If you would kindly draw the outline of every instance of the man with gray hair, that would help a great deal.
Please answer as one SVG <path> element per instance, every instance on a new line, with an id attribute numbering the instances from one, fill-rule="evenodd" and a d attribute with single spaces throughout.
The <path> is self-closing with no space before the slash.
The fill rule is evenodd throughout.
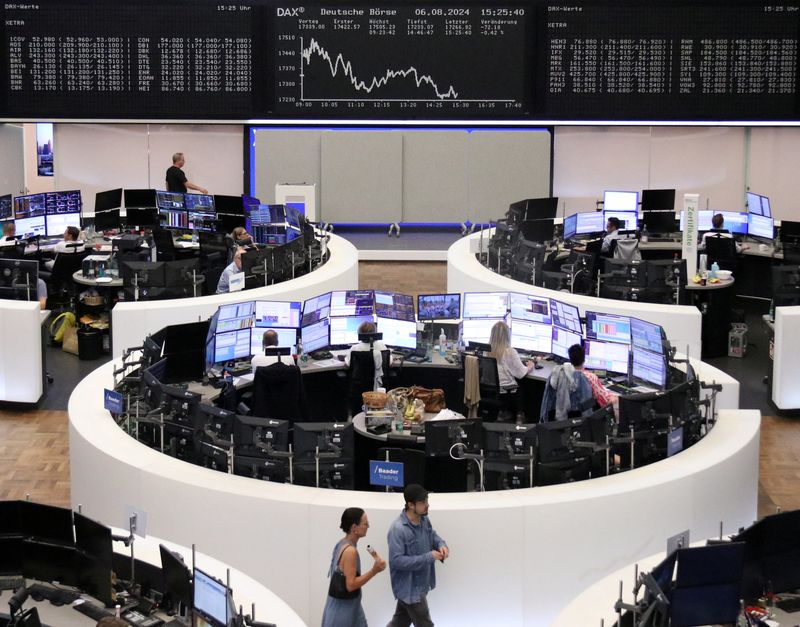
<path id="1" fill-rule="evenodd" d="M 208 190 L 189 181 L 182 169 L 185 164 L 184 154 L 181 152 L 176 152 L 172 158 L 173 165 L 166 170 L 166 183 L 167 191 L 185 193 L 190 189 L 202 194 L 208 194 Z"/>

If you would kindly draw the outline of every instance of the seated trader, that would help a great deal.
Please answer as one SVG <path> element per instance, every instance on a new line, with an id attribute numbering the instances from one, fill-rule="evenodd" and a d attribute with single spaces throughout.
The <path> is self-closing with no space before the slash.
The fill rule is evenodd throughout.
<path id="1" fill-rule="evenodd" d="M 40 304 L 40 309 L 45 310 L 46 308 L 48 295 L 47 286 L 44 280 L 40 278 L 37 278 L 37 298 Z"/>
<path id="2" fill-rule="evenodd" d="M 594 392 L 583 366 L 585 355 L 583 347 L 578 343 L 568 348 L 569 362 L 554 368 L 545 386 L 540 413 L 540 422 L 550 421 L 550 413 L 554 411 L 554 419 L 558 421 L 567 419 L 570 412 L 578 412 L 582 415 L 590 415 L 594 408 L 586 405 L 594 398 Z"/>
<path id="3" fill-rule="evenodd" d="M 734 236 L 724 228 L 724 217 L 721 213 L 717 213 L 712 218 L 712 229 L 704 233 L 702 238 L 698 246 L 698 250 L 705 250 L 706 246 L 706 239 L 709 237 L 714 237 L 731 238 Z M 748 246 L 743 246 L 737 242 L 735 244 L 737 254 L 748 248 Z"/>
<path id="4" fill-rule="evenodd" d="M 235 227 L 231 233 L 231 237 L 238 247 L 252 247 L 257 248 L 252 236 L 248 233 L 244 227 Z"/>
<path id="5" fill-rule="evenodd" d="M 496 359 L 500 388 L 507 391 L 516 389 L 518 385 L 518 380 L 523 378 L 536 366 L 533 361 L 522 362 L 516 350 L 510 344 L 510 329 L 504 321 L 498 321 L 492 328 L 490 336 L 491 351 L 488 355 Z"/>
<path id="6" fill-rule="evenodd" d="M 84 242 L 80 240 L 80 230 L 75 226 L 68 226 L 63 235 L 63 240 L 58 242 L 55 246 L 53 250 L 56 255 L 64 253 L 70 254 L 84 252 L 85 248 Z M 52 270 L 56 260 L 49 260 L 45 262 L 45 266 L 48 270 Z"/>
<path id="7" fill-rule="evenodd" d="M 251 366 L 254 372 L 257 367 L 265 367 L 278 362 L 279 358 L 273 348 L 277 348 L 279 339 L 276 331 L 270 329 L 263 333 L 262 342 L 263 354 L 254 355 L 251 361 Z"/>
<path id="8" fill-rule="evenodd" d="M 620 235 L 619 232 L 620 222 L 618 218 L 612 216 L 607 219 L 606 234 L 603 239 L 601 247 L 601 255 L 611 256 L 611 244 L 613 240 L 619 239 Z"/>
<path id="9" fill-rule="evenodd" d="M 0 239 L 0 246 L 8 246 L 15 245 L 17 241 L 15 237 L 16 228 L 14 221 L 8 221 L 3 226 L 3 235 Z"/>
<path id="10" fill-rule="evenodd" d="M 228 293 L 230 286 L 230 278 L 234 275 L 242 272 L 242 266 L 241 257 L 244 249 L 240 247 L 237 247 L 232 262 L 225 268 L 220 276 L 216 290 L 216 294 Z"/>
<path id="11" fill-rule="evenodd" d="M 373 343 L 373 358 L 375 369 L 374 374 L 373 391 L 382 385 L 383 372 L 382 367 L 382 356 L 381 351 L 389 350 L 383 341 L 379 340 Z M 345 365 L 349 367 L 350 363 L 350 357 L 352 352 L 361 352 L 370 350 L 370 344 L 366 342 L 359 342 L 351 347 L 345 357 Z M 376 325 L 371 322 L 362 322 L 358 328 L 358 334 L 376 333 Z"/>

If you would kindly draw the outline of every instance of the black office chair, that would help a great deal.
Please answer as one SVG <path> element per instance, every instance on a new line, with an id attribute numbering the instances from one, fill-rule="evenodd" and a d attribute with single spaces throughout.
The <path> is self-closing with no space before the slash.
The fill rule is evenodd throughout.
<path id="1" fill-rule="evenodd" d="M 305 394 L 300 370 L 296 365 L 279 362 L 265 367 L 256 368 L 253 385 L 253 401 L 252 415 L 259 417 L 280 419 L 292 421 L 304 421 L 308 419 L 305 398 Z"/>
<path id="2" fill-rule="evenodd" d="M 372 351 L 351 351 L 347 376 L 347 390 L 348 408 L 352 417 L 360 412 L 363 404 L 362 399 L 363 392 L 372 391 L 374 388 L 375 364 Z M 384 349 L 381 353 L 384 384 L 386 384 L 390 366 L 389 351 Z"/>
<path id="3" fill-rule="evenodd" d="M 425 452 L 417 449 L 389 447 L 382 447 L 377 450 L 375 459 L 380 460 L 387 460 L 393 462 L 403 463 L 403 477 L 405 484 L 416 483 L 421 485 L 425 485 Z M 378 486 L 373 486 L 373 490 L 380 491 L 384 491 L 386 487 Z M 390 491 L 402 491 L 404 487 L 400 486 L 395 488 L 390 488 Z"/>
<path id="4" fill-rule="evenodd" d="M 737 258 L 735 240 L 731 237 L 724 237 L 719 234 L 705 237 L 705 248 L 708 260 L 708 268 L 715 262 L 719 265 L 720 269 L 727 270 L 736 273 L 738 263 Z"/>
<path id="5" fill-rule="evenodd" d="M 11 244 L 4 246 L 0 246 L 0 258 L 11 259 L 20 259 L 24 258 L 26 243 L 18 241 L 17 243 Z"/>
<path id="6" fill-rule="evenodd" d="M 481 399 L 479 405 L 479 412 L 482 419 L 486 422 L 495 421 L 501 410 L 515 412 L 517 408 L 517 388 L 504 389 L 500 387 L 496 358 L 487 356 L 478 355 L 478 371 Z"/>
<path id="7" fill-rule="evenodd" d="M 175 245 L 172 232 L 169 230 L 156 227 L 152 232 L 157 254 L 157 261 L 170 261 L 180 259 L 185 259 L 194 256 L 195 251 L 191 250 L 184 250 L 178 249 Z"/>
<path id="8" fill-rule="evenodd" d="M 86 251 L 77 253 L 62 253 L 57 255 L 52 269 L 49 273 L 45 271 L 40 271 L 40 278 L 49 282 L 48 297 L 48 308 L 52 309 L 65 306 L 73 310 L 76 291 L 73 277 L 74 273 L 82 269 L 83 260 L 87 255 Z"/>

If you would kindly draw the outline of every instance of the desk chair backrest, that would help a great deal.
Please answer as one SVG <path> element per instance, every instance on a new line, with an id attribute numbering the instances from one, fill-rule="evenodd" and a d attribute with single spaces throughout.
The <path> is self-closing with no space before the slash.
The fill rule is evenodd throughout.
<path id="1" fill-rule="evenodd" d="M 620 239 L 613 240 L 611 246 L 613 253 L 613 258 L 628 261 L 641 260 L 641 253 L 639 249 L 639 240 L 636 238 L 618 238 Z"/>
<path id="2" fill-rule="evenodd" d="M 375 384 L 375 364 L 372 351 L 351 351 L 350 355 L 348 375 L 348 406 L 352 415 L 358 414 L 362 405 L 362 393 L 374 390 Z M 389 350 L 381 351 L 383 376 L 386 377 L 389 371 Z"/>
<path id="3" fill-rule="evenodd" d="M 152 230 L 152 232 L 159 260 L 170 260 L 175 258 L 176 253 L 176 249 L 171 231 L 157 227 Z"/>
<path id="4" fill-rule="evenodd" d="M 734 261 L 736 258 L 736 247 L 735 240 L 731 237 L 722 236 L 721 234 L 715 234 L 705 238 L 705 244 L 709 265 L 714 261 Z"/>
<path id="5" fill-rule="evenodd" d="M 18 242 L 13 244 L 5 246 L 0 246 L 0 258 L 11 259 L 23 259 L 26 245 L 24 242 Z"/>
<path id="6" fill-rule="evenodd" d="M 60 281 L 67 281 L 71 280 L 74 273 L 82 268 L 83 259 L 85 258 L 87 253 L 84 251 L 71 253 L 61 253 L 57 254 L 54 263 L 51 274 L 51 281 L 55 282 Z"/>
<path id="7" fill-rule="evenodd" d="M 496 359 L 490 356 L 478 355 L 479 380 L 482 400 L 483 398 L 495 396 L 500 392 L 499 376 Z"/>
<path id="8" fill-rule="evenodd" d="M 300 369 L 294 364 L 290 365 L 286 363 L 276 363 L 265 367 L 256 368 L 253 384 L 253 407 L 252 414 L 257 417 L 270 418 L 294 421 L 304 421 L 307 417 L 304 391 Z"/>

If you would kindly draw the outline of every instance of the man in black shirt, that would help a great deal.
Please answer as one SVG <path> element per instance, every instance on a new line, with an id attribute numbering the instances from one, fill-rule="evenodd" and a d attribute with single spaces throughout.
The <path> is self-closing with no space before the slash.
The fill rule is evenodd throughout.
<path id="1" fill-rule="evenodd" d="M 172 158 L 173 164 L 166 172 L 166 181 L 167 191 L 174 192 L 180 192 L 185 193 L 190 189 L 202 194 L 208 194 L 208 190 L 202 187 L 196 185 L 189 181 L 182 169 L 185 163 L 183 152 L 179 152 L 174 154 Z"/>

